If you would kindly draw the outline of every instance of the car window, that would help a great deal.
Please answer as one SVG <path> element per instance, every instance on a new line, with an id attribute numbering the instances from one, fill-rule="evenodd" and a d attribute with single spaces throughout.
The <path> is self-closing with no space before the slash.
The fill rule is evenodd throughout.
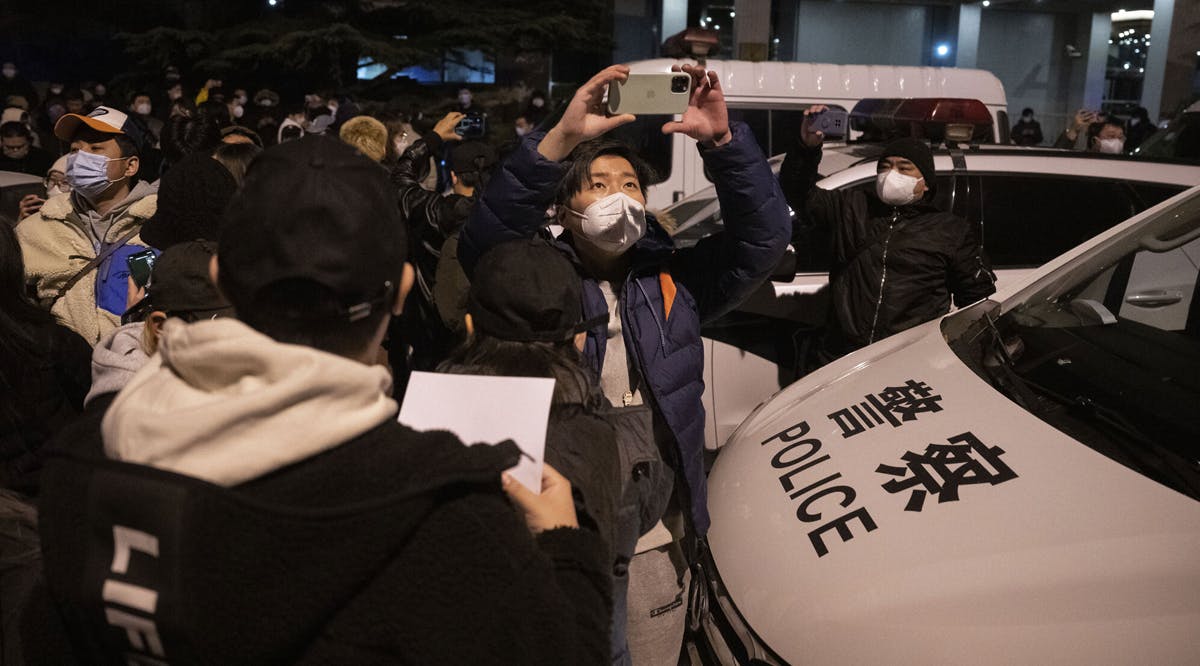
<path id="1" fill-rule="evenodd" d="M 1200 268 L 1200 239 L 1187 232 L 1157 249 L 1137 249 L 1072 284 L 1064 285 L 1058 297 L 1032 299 L 995 320 L 980 319 L 981 331 L 959 337 L 952 345 L 959 357 L 1030 413 L 1079 442 L 1149 478 L 1200 500 L 1200 413 L 1194 408 L 1200 397 L 1200 290 L 1196 290 Z M 1193 221 L 1192 228 L 1200 227 L 1200 216 Z"/>
<path id="2" fill-rule="evenodd" d="M 1187 188 L 1183 186 L 1147 183 L 1130 182 L 1129 184 L 1134 191 L 1142 210 L 1152 207 L 1173 196 L 1182 192 Z"/>
<path id="3" fill-rule="evenodd" d="M 985 249 L 994 267 L 1035 267 L 1137 213 L 1138 209 L 1129 191 L 1121 181 L 1034 175 L 982 174 L 979 216 L 983 223 Z"/>

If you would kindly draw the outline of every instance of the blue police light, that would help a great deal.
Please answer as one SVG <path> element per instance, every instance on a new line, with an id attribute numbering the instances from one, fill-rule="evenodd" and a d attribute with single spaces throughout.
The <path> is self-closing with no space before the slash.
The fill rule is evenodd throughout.
<path id="1" fill-rule="evenodd" d="M 950 51 L 950 45 L 944 43 L 938 44 L 935 48 L 935 53 L 938 58 L 943 58 L 949 55 Z"/>

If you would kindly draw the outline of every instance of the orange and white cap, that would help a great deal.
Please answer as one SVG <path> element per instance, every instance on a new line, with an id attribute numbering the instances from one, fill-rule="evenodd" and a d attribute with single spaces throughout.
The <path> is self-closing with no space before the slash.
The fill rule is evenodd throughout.
<path id="1" fill-rule="evenodd" d="M 54 129 L 55 136 L 64 141 L 71 141 L 80 126 L 85 125 L 99 132 L 111 134 L 125 134 L 124 128 L 128 120 L 127 114 L 107 106 L 99 106 L 87 115 L 71 114 L 65 114 L 56 123 Z"/>

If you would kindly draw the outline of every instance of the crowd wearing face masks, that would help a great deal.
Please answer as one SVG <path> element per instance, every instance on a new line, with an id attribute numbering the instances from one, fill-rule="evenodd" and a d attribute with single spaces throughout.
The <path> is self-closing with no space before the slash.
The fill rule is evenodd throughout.
<path id="1" fill-rule="evenodd" d="M 726 232 L 676 252 L 671 221 L 645 206 L 655 176 L 643 154 L 606 135 L 635 118 L 605 114 L 599 102 L 609 84 L 627 79 L 629 68 L 614 65 L 591 77 L 556 113 L 544 91 L 522 89 L 513 96 L 462 88 L 432 114 L 363 102 L 336 90 L 239 89 L 212 75 L 195 88 L 172 66 L 157 85 L 126 91 L 52 83 L 3 129 L 5 159 L 29 159 L 42 143 L 47 159 L 30 168 L 39 181 L 0 236 L 0 286 L 7 316 L 0 319 L 0 387 L 23 390 L 21 406 L 0 411 L 0 516 L 15 515 L 10 542 L 45 555 L 19 561 L 21 576 L 0 576 L 0 606 L 22 618 L 2 625 L 6 663 L 91 663 L 133 659 L 234 663 L 476 663 L 677 664 L 695 599 L 701 597 L 708 520 L 704 439 L 702 324 L 733 310 L 764 282 L 783 255 L 791 232 L 786 200 L 749 126 L 729 120 L 719 79 L 701 66 L 683 65 L 694 89 L 687 112 L 661 129 L 692 138 L 730 211 Z M 522 455 L 512 441 L 470 446 L 448 432 L 417 432 L 398 422 L 400 405 L 419 391 L 416 372 L 450 374 L 475 383 L 494 375 L 553 379 L 540 487 L 528 488 L 508 474 Z M 77 574 L 113 582 L 80 586 Z M 92 612 L 115 603 L 121 613 Z"/>

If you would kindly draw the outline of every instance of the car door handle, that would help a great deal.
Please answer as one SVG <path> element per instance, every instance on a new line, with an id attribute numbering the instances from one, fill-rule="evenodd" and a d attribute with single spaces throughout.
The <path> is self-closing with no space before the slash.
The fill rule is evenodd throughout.
<path id="1" fill-rule="evenodd" d="M 1151 291 L 1132 294 L 1127 296 L 1125 300 L 1129 304 L 1141 307 L 1153 308 L 1154 307 L 1161 307 L 1178 303 L 1183 300 L 1183 293 L 1176 291 Z"/>

